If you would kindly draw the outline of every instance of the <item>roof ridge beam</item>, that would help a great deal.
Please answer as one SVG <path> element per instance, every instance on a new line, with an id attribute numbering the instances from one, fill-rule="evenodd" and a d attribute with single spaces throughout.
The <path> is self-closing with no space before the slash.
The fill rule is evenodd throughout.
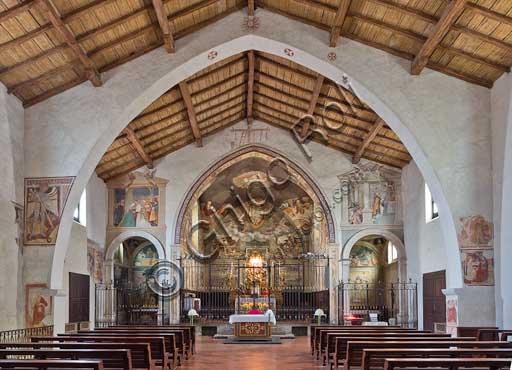
<path id="1" fill-rule="evenodd" d="M 455 23 L 464 10 L 467 2 L 467 0 L 451 0 L 444 10 L 441 17 L 431 31 L 427 39 L 414 59 L 411 66 L 411 74 L 415 75 L 419 75 L 428 62 L 430 57 L 436 48 L 442 41 L 451 28 Z"/>
<path id="2" fill-rule="evenodd" d="M 247 53 L 248 59 L 248 73 L 247 96 L 247 122 L 250 127 L 253 121 L 253 104 L 254 90 L 255 68 L 255 55 L 253 49 Z M 254 6 L 254 0 L 253 3 Z"/>

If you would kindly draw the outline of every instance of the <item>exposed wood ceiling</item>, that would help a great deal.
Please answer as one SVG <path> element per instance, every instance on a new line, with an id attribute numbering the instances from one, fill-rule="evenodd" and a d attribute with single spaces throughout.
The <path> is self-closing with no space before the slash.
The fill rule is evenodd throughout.
<path id="1" fill-rule="evenodd" d="M 139 114 L 115 140 L 104 155 L 96 169 L 97 174 L 106 181 L 148 164 L 194 142 L 200 145 L 203 138 L 247 118 L 249 123 L 256 119 L 277 127 L 290 130 L 300 117 L 309 114 L 317 119 L 324 118 L 322 125 L 328 137 L 327 143 L 317 132 L 311 136 L 313 140 L 345 153 L 352 155 L 355 163 L 364 158 L 400 168 L 410 162 L 411 157 L 397 136 L 368 106 L 360 101 L 348 90 L 339 88 L 335 83 L 314 72 L 288 60 L 260 52 L 248 51 L 219 62 L 201 71 L 169 90 Z M 306 137 L 310 122 L 302 121 L 295 129 L 302 137 Z M 329 102 L 336 102 L 336 108 L 324 109 Z"/>
<path id="2" fill-rule="evenodd" d="M 246 7 L 249 15 L 254 14 L 254 8 L 260 7 L 298 20 L 327 31 L 325 43 L 334 46 L 344 37 L 378 48 L 411 61 L 411 72 L 418 75 L 426 67 L 489 88 L 501 74 L 509 71 L 512 64 L 512 0 L 240 0 L 0 0 L 0 81 L 28 107 L 88 80 L 95 86 L 100 86 L 102 73 L 163 45 L 170 54 L 174 51 L 174 41 L 214 22 L 239 9 Z"/>

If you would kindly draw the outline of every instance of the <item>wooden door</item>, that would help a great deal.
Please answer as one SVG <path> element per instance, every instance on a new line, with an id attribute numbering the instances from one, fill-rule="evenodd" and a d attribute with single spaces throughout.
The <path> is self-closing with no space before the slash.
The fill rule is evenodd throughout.
<path id="1" fill-rule="evenodd" d="M 446 301 L 444 295 L 441 290 L 446 288 L 446 275 L 445 270 L 423 274 L 423 318 L 424 330 L 434 330 L 434 323 L 438 322 L 442 323 L 446 323 Z"/>
<path id="2" fill-rule="evenodd" d="M 69 272 L 69 322 L 71 323 L 89 321 L 89 302 L 90 277 L 86 275 Z"/>

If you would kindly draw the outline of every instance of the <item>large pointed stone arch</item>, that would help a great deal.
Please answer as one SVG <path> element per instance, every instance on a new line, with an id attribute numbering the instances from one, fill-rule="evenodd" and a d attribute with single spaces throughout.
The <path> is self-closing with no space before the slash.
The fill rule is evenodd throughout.
<path id="1" fill-rule="evenodd" d="M 340 68 L 294 46 L 267 38 L 251 34 L 236 38 L 215 47 L 216 53 L 226 58 L 248 50 L 255 50 L 281 56 L 284 49 L 290 48 L 294 50 L 293 61 L 319 73 L 335 82 L 343 85 L 348 77 L 352 87 L 357 93 L 391 128 L 399 137 L 415 161 L 432 192 L 442 216 L 440 220 L 447 250 L 448 264 L 451 268 L 448 272 L 447 282 L 450 287 L 463 287 L 462 274 L 456 229 L 452 213 L 440 182 L 424 151 L 413 134 L 391 107 L 387 106 L 380 98 L 357 81 L 357 76 L 349 76 Z M 154 80 L 148 89 L 138 92 L 127 101 L 125 109 L 116 116 L 108 115 L 110 123 L 80 164 L 76 179 L 63 212 L 59 233 L 53 256 L 50 287 L 54 289 L 61 288 L 63 279 L 64 263 L 70 237 L 73 211 L 78 203 L 81 194 L 101 157 L 115 138 L 127 124 L 152 102 L 170 88 L 218 60 L 213 61 L 208 58 L 209 49 L 204 51 Z"/>

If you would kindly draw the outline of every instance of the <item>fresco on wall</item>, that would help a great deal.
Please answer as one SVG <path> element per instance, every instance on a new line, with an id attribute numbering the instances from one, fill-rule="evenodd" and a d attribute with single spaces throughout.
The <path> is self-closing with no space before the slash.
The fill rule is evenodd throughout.
<path id="1" fill-rule="evenodd" d="M 25 223 L 24 241 L 25 245 L 54 245 L 56 242 L 61 215 L 65 205 L 72 185 L 75 177 L 59 177 L 57 178 L 29 178 L 25 179 Z"/>
<path id="2" fill-rule="evenodd" d="M 447 296 L 446 303 L 446 333 L 454 335 L 457 331 L 458 319 L 458 298 L 455 296 Z"/>
<path id="3" fill-rule="evenodd" d="M 26 284 L 25 315 L 25 322 L 27 328 L 53 325 L 53 298 L 48 293 L 47 284 Z"/>
<path id="4" fill-rule="evenodd" d="M 461 255 L 464 283 L 467 285 L 494 285 L 494 261 L 493 238 L 493 224 L 480 215 L 465 217 L 460 219 L 460 231 L 458 236 Z"/>
<path id="5" fill-rule="evenodd" d="M 102 260 L 103 262 L 103 253 L 100 248 L 98 244 L 88 239 L 87 253 L 88 265 L 88 270 L 89 274 L 93 277 L 94 284 L 101 284 L 103 281 L 103 275 L 102 271 L 103 265 Z"/>
<path id="6" fill-rule="evenodd" d="M 351 251 L 350 262 L 350 267 L 365 267 L 363 266 L 369 267 L 378 266 L 379 262 L 378 252 L 367 246 L 354 246 Z"/>
<path id="7" fill-rule="evenodd" d="M 114 192 L 113 225 L 120 227 L 150 228 L 158 226 L 159 222 L 159 188 L 155 186 L 151 187 L 115 188 Z"/>
<path id="8" fill-rule="evenodd" d="M 158 254 L 155 248 L 152 244 L 149 244 L 144 247 L 134 256 L 133 261 L 133 282 L 135 286 L 138 286 L 146 283 L 146 271 L 158 262 Z"/>
<path id="9" fill-rule="evenodd" d="M 399 170 L 391 169 L 384 166 L 372 163 L 365 163 L 358 165 L 354 165 L 354 169 L 348 172 L 338 176 L 341 184 L 341 190 L 343 194 L 342 205 L 342 223 L 346 225 L 398 225 L 402 223 L 400 192 L 401 174 Z"/>
<path id="10" fill-rule="evenodd" d="M 464 279 L 464 283 L 468 285 L 494 285 L 494 270 L 493 249 L 464 249 L 461 254 L 462 260 Z"/>
<path id="11" fill-rule="evenodd" d="M 296 257 L 309 251 L 322 250 L 328 238 L 325 217 L 314 219 L 313 214 L 319 207 L 317 197 L 307 182 L 300 176 L 293 174 L 293 178 L 285 184 L 278 186 L 270 180 L 268 173 L 269 164 L 274 158 L 262 153 L 254 152 L 240 156 L 226 163 L 201 184 L 192 201 L 182 227 L 186 231 L 182 242 L 184 255 L 203 256 L 210 258 L 241 258 L 245 255 L 247 247 L 264 249 L 270 257 L 282 259 L 289 257 Z M 200 219 L 201 227 L 196 226 Z"/>

